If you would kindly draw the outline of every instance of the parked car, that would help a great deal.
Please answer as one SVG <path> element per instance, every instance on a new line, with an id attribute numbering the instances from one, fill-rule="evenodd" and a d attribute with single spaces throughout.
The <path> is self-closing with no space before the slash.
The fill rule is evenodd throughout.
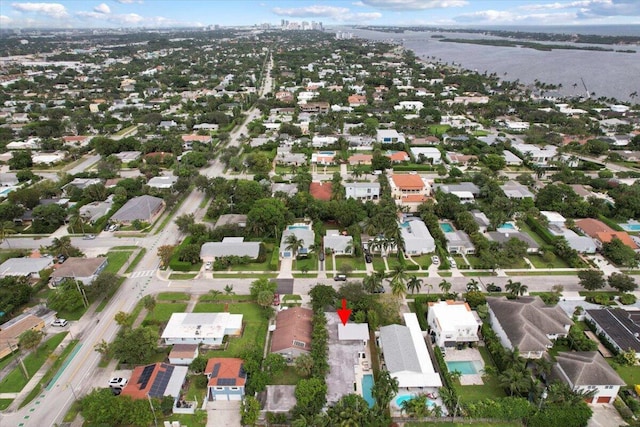
<path id="1" fill-rule="evenodd" d="M 65 327 L 68 325 L 68 321 L 65 319 L 56 319 L 52 322 L 51 326 L 61 327 Z"/>
<path id="2" fill-rule="evenodd" d="M 502 288 L 498 286 L 493 284 L 490 284 L 486 287 L 488 292 L 502 292 Z"/>
<path id="3" fill-rule="evenodd" d="M 365 257 L 365 262 L 368 263 L 372 263 L 372 256 L 370 254 L 366 254 Z"/>
<path id="4" fill-rule="evenodd" d="M 211 261 L 207 261 L 205 264 L 205 270 L 211 270 L 212 268 L 212 263 Z"/>
<path id="5" fill-rule="evenodd" d="M 93 234 L 83 235 L 83 240 L 92 240 L 96 238 L 97 237 Z"/>
<path id="6" fill-rule="evenodd" d="M 318 258 L 320 262 L 324 261 L 325 260 L 325 256 L 324 252 L 319 252 Z"/>
<path id="7" fill-rule="evenodd" d="M 119 377 L 113 377 L 109 382 L 109 387 L 114 388 L 119 388 L 121 389 L 127 385 L 128 381 L 127 379 Z"/>
<path id="8" fill-rule="evenodd" d="M 60 264 L 64 263 L 67 258 L 65 255 L 61 254 L 60 253 L 57 257 L 57 262 Z"/>
<path id="9" fill-rule="evenodd" d="M 438 256 L 435 255 L 431 257 L 432 264 L 436 265 L 436 266 L 440 264 L 440 260 Z"/>
<path id="10" fill-rule="evenodd" d="M 452 269 L 453 268 L 457 268 L 457 264 L 454 258 L 452 257 L 447 257 L 447 261 L 448 261 Z"/>
<path id="11" fill-rule="evenodd" d="M 334 281 L 345 281 L 347 280 L 347 276 L 344 274 L 336 274 L 338 275 L 334 276 Z"/>
<path id="12" fill-rule="evenodd" d="M 119 228 L 118 224 L 113 224 L 108 227 L 108 231 L 113 232 L 118 230 Z"/>
<path id="13" fill-rule="evenodd" d="M 385 290 L 383 286 L 380 286 L 374 290 L 374 293 L 378 294 L 381 293 L 385 293 Z"/>

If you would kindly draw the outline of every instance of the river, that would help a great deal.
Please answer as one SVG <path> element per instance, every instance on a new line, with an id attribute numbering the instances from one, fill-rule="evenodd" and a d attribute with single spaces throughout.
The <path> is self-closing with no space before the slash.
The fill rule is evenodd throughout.
<path id="1" fill-rule="evenodd" d="M 560 49 L 549 51 L 540 51 L 528 48 L 488 46 L 458 43 L 442 42 L 431 36 L 440 35 L 451 38 L 490 38 L 477 33 L 421 32 L 390 33 L 358 29 L 347 29 L 356 36 L 370 40 L 387 41 L 394 41 L 415 52 L 417 56 L 425 59 L 434 57 L 443 63 L 454 63 L 464 68 L 481 72 L 496 73 L 500 78 L 512 81 L 518 79 L 521 83 L 533 84 L 535 80 L 551 84 L 563 84 L 558 92 L 564 96 L 580 96 L 586 93 L 581 81 L 583 79 L 589 92 L 594 93 L 596 98 L 601 97 L 613 98 L 627 102 L 631 101 L 630 94 L 634 92 L 640 93 L 640 46 L 619 46 L 601 45 L 605 48 L 636 50 L 636 53 L 626 53 Z"/>

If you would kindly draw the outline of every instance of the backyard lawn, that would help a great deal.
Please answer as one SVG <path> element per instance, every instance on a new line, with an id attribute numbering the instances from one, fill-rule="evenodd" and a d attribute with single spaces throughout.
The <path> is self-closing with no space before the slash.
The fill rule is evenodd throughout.
<path id="1" fill-rule="evenodd" d="M 613 358 L 606 358 L 607 362 L 611 365 L 625 382 L 628 385 L 633 387 L 636 384 L 640 384 L 640 366 L 623 366 L 615 362 Z"/>
<path id="2" fill-rule="evenodd" d="M 207 358 L 216 357 L 240 357 L 243 349 L 247 344 L 252 344 L 262 349 L 264 346 L 267 334 L 268 322 L 264 314 L 264 310 L 258 305 L 254 303 L 228 303 L 228 311 L 233 314 L 243 314 L 244 331 L 242 337 L 236 338 L 230 338 L 227 349 L 223 351 L 217 350 L 210 351 L 203 356 Z M 193 313 L 223 312 L 225 307 L 224 303 L 198 303 L 194 308 Z"/>
<path id="3" fill-rule="evenodd" d="M 272 380 L 270 384 L 277 385 L 296 385 L 302 378 L 295 371 L 294 366 L 287 366 L 284 371 Z"/>
<path id="4" fill-rule="evenodd" d="M 506 395 L 503 388 L 499 386 L 496 376 L 492 376 L 487 379 L 483 378 L 484 385 L 471 385 L 461 386 L 456 381 L 455 388 L 459 395 L 462 402 L 472 402 L 489 398 L 505 397 Z M 484 360 L 485 366 L 494 366 L 488 351 L 483 347 L 478 347 L 479 350 Z"/>
<path id="5" fill-rule="evenodd" d="M 153 312 L 147 314 L 144 320 L 168 321 L 173 313 L 177 313 L 184 312 L 187 306 L 187 303 L 172 303 L 158 302 L 154 308 Z"/>
<path id="6" fill-rule="evenodd" d="M 30 376 L 33 376 L 42 366 L 64 338 L 68 332 L 61 332 L 41 344 L 40 348 L 23 358 L 24 364 Z M 0 392 L 20 392 L 28 381 L 25 377 L 20 367 L 16 367 L 0 381 Z"/>

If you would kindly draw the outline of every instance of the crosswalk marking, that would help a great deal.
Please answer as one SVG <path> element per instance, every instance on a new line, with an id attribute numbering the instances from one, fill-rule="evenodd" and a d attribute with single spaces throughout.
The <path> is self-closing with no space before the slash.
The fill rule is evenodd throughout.
<path id="1" fill-rule="evenodd" d="M 145 271 L 140 271 L 132 272 L 129 277 L 132 278 L 136 278 L 153 276 L 155 270 L 143 270 Z"/>

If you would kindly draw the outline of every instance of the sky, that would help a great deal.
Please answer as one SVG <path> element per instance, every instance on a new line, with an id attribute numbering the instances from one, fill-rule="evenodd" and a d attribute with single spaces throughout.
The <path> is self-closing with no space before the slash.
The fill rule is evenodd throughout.
<path id="1" fill-rule="evenodd" d="M 443 26 L 504 25 L 603 25 L 640 24 L 640 0 L 314 0 L 105 0 L 99 1 L 83 0 L 34 1 L 0 0 L 0 28 L 57 28 L 150 27 L 227 25 L 250 25 L 264 23 L 279 25 L 282 19 L 293 21 L 321 21 L 325 26 L 336 25 L 422 25 Z"/>

